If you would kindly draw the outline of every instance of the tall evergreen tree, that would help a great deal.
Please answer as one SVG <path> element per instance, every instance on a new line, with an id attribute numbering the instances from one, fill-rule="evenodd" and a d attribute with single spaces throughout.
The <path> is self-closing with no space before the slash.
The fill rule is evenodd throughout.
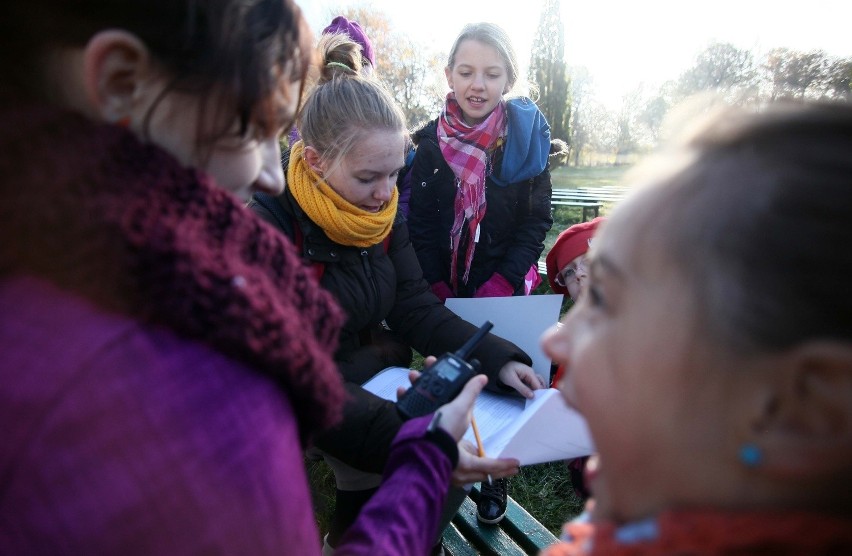
<path id="1" fill-rule="evenodd" d="M 551 137 L 570 141 L 569 126 L 571 110 L 569 99 L 569 82 L 564 55 L 565 46 L 564 27 L 561 17 L 561 0 L 546 0 L 544 6 L 532 48 L 529 80 L 538 90 L 539 94 L 537 104 L 551 126 Z"/>

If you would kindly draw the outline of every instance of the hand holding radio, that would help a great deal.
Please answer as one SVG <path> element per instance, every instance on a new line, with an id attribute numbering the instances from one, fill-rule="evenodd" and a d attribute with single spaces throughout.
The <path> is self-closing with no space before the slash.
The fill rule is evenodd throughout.
<path id="1" fill-rule="evenodd" d="M 427 367 L 419 376 L 412 370 L 411 377 L 416 379 L 408 390 L 399 393 L 398 407 L 403 416 L 411 417 L 437 411 L 441 412 L 440 427 L 458 441 L 459 460 L 452 477 L 453 484 L 460 486 L 484 480 L 488 477 L 499 478 L 515 475 L 519 472 L 518 460 L 510 458 L 501 459 L 482 457 L 474 446 L 462 438 L 471 422 L 473 406 L 478 395 L 487 383 L 486 376 L 478 376 L 480 363 L 476 360 L 465 361 L 477 344 L 494 325 L 487 321 L 457 352 L 446 354 L 437 360 L 432 357 L 426 359 Z M 512 367 L 513 376 L 519 376 L 516 370 Z M 415 389 L 419 386 L 423 387 L 420 392 Z M 440 399 L 434 394 L 440 392 Z M 448 400 L 444 404 L 439 400 Z M 424 377 L 430 377 L 423 382 Z"/>
<path id="2" fill-rule="evenodd" d="M 467 359 L 478 344 L 493 326 L 490 321 L 486 321 L 468 341 L 454 353 L 447 353 L 440 357 L 437 361 L 422 372 L 419 379 L 404 393 L 398 399 L 397 408 L 401 415 L 407 419 L 432 413 L 441 406 L 455 398 L 469 380 L 479 372 L 478 362 L 468 362 Z"/>

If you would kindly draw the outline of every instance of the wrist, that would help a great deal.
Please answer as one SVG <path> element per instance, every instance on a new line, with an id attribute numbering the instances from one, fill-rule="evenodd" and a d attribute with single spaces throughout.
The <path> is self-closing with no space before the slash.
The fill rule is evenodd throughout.
<path id="1" fill-rule="evenodd" d="M 449 459 L 453 470 L 457 466 L 459 458 L 458 448 L 457 443 L 453 437 L 445 429 L 440 426 L 441 412 L 437 411 L 426 429 L 425 439 L 435 444 Z"/>

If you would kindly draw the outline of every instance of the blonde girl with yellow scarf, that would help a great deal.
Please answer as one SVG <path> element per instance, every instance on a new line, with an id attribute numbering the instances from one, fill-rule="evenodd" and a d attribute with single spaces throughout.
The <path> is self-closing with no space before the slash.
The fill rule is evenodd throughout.
<path id="1" fill-rule="evenodd" d="M 404 116 L 385 88 L 374 79 L 362 75 L 360 47 L 345 35 L 326 35 L 318 44 L 323 59 L 316 85 L 309 91 L 296 121 L 301 138 L 284 156 L 285 192 L 277 197 L 256 196 L 249 207 L 289 236 L 315 270 L 321 285 L 333 294 L 347 317 L 337 346 L 330 345 L 349 394 L 342 424 L 317 437 L 312 453 L 325 459 L 334 471 L 337 487 L 335 512 L 325 543 L 329 554 L 381 482 L 391 442 L 403 422 L 393 403 L 378 399 L 360 386 L 387 366 L 410 366 L 412 348 L 427 356 L 456 350 L 482 323 L 468 323 L 447 309 L 433 294 L 423 276 L 403 218 L 397 216 L 396 177 L 403 166 L 407 135 Z M 509 341 L 488 334 L 476 354 L 492 388 L 509 388 L 531 398 L 533 388 L 540 387 L 528 355 Z M 453 478 L 459 485 L 479 481 L 489 473 L 494 477 L 514 475 L 518 461 L 482 458 L 462 450 Z M 459 488 L 448 494 L 445 516 L 423 516 L 445 525 L 463 499 L 465 492 Z"/>

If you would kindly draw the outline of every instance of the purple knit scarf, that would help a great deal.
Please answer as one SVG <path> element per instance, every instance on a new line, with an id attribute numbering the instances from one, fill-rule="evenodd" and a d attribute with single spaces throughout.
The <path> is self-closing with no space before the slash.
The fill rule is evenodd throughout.
<path id="1" fill-rule="evenodd" d="M 184 338 L 197 340 L 275 380 L 290 399 L 303 436 L 337 422 L 344 395 L 341 380 L 332 357 L 343 315 L 329 294 L 319 287 L 284 236 L 245 209 L 232 195 L 212 184 L 205 174 L 183 167 L 163 149 L 140 143 L 132 133 L 117 126 L 95 124 L 78 115 L 46 107 L 13 105 L 0 108 L 0 245 L 0 275 L 29 274 L 40 276 L 105 308 L 149 324 L 165 326 Z"/>

